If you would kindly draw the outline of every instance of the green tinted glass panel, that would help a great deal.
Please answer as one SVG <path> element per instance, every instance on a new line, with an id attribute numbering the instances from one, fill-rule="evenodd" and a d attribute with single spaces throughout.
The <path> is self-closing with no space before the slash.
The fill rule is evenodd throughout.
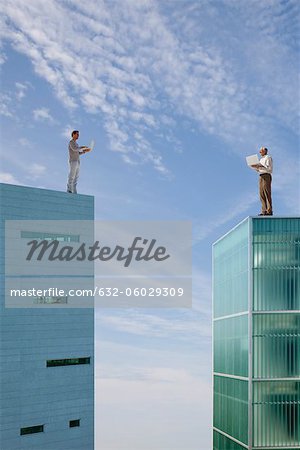
<path id="1" fill-rule="evenodd" d="M 240 445 L 225 436 L 221 434 L 216 431 L 214 431 L 213 436 L 213 450 L 245 450 L 245 448 L 249 448 Z"/>
<path id="2" fill-rule="evenodd" d="M 296 218 L 286 219 L 279 219 L 274 218 L 270 219 L 265 218 L 263 219 L 253 219 L 253 308 L 258 311 L 263 310 L 300 310 L 300 219 Z"/>
<path id="3" fill-rule="evenodd" d="M 220 430 L 246 444 L 248 441 L 248 382 L 246 381 L 217 376 L 214 376 L 214 421 L 213 425 Z"/>
<path id="4" fill-rule="evenodd" d="M 214 308 L 214 318 L 241 312 L 248 310 L 248 219 L 239 225 L 225 236 L 215 243 L 213 249 L 213 272 Z"/>
<path id="5" fill-rule="evenodd" d="M 269 382 L 254 382 L 253 387 L 253 431 L 254 446 L 273 446 L 277 447 L 292 446 L 296 448 L 300 446 L 300 382 L 286 381 L 273 381 Z"/>
<path id="6" fill-rule="evenodd" d="M 253 316 L 253 369 L 255 378 L 275 378 L 300 377 L 300 314 L 283 314 L 261 314 Z"/>
<path id="7" fill-rule="evenodd" d="M 214 321 L 214 372 L 229 374 L 248 377 L 248 315 L 246 315 L 233 317 Z"/>

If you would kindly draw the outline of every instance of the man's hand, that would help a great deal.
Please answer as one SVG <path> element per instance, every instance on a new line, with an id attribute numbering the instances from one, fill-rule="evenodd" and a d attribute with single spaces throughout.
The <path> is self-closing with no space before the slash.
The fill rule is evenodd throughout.
<path id="1" fill-rule="evenodd" d="M 258 172 L 260 172 L 260 169 L 265 167 L 261 164 L 257 164 L 249 166 Z"/>

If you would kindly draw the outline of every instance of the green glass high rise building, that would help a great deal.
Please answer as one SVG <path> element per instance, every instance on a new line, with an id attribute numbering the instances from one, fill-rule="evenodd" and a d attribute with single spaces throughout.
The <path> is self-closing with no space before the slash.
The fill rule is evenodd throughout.
<path id="1" fill-rule="evenodd" d="M 216 242 L 213 247 L 213 439 L 213 450 L 240 450 L 249 449 L 280 450 L 300 449 L 300 218 L 292 217 L 248 217 Z"/>

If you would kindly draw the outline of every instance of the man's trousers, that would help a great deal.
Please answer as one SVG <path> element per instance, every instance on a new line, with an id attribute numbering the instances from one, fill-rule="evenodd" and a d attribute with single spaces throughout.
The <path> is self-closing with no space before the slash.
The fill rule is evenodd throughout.
<path id="1" fill-rule="evenodd" d="M 70 168 L 69 176 L 68 178 L 67 191 L 71 193 L 77 193 L 77 182 L 79 175 L 80 166 L 80 162 L 79 160 L 77 161 L 71 161 L 69 162 Z"/>
<path id="2" fill-rule="evenodd" d="M 271 174 L 261 174 L 259 177 L 259 191 L 262 208 L 261 213 L 264 214 L 272 214 L 272 205 L 271 190 L 271 186 L 272 178 Z"/>

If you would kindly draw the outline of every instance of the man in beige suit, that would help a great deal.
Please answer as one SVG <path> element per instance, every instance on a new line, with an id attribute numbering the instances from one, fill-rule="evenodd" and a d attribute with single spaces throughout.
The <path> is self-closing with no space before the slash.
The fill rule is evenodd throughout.
<path id="1" fill-rule="evenodd" d="M 261 211 L 260 216 L 273 215 L 272 204 L 271 188 L 272 178 L 273 164 L 272 157 L 268 153 L 268 149 L 265 147 L 261 147 L 260 152 L 261 158 L 259 164 L 252 166 L 259 174 L 259 191 L 262 207 Z"/>

